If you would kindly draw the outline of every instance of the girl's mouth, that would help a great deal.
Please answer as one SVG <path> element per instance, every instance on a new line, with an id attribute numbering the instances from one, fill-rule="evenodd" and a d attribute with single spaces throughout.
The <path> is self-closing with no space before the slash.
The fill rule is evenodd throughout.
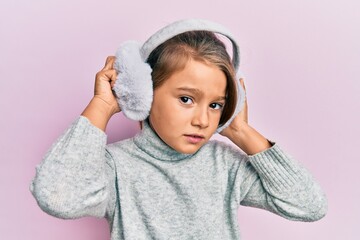
<path id="1" fill-rule="evenodd" d="M 193 134 L 186 134 L 183 136 L 185 136 L 187 141 L 190 143 L 195 144 L 200 142 L 205 139 L 203 135 Z"/>

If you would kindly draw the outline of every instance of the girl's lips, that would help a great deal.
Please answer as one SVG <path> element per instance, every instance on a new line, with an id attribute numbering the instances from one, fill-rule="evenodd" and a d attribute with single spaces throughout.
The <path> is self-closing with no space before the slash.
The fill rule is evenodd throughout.
<path id="1" fill-rule="evenodd" d="M 187 135 L 183 135 L 186 137 L 187 141 L 193 144 L 194 144 L 198 143 L 204 139 L 205 138 L 201 135 L 195 135 L 197 134 L 192 135 L 194 134 L 191 134 Z"/>

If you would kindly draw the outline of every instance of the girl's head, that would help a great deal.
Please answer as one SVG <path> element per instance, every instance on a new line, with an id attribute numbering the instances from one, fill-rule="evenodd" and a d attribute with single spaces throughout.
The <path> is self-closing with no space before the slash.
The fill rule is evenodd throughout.
<path id="1" fill-rule="evenodd" d="M 218 39 L 213 32 L 205 31 L 191 31 L 177 35 L 161 44 L 151 52 L 147 61 L 152 69 L 154 96 L 149 119 L 152 126 L 161 139 L 171 147 L 176 150 L 183 153 L 194 153 L 205 143 L 209 140 L 218 127 L 225 123 L 233 114 L 236 106 L 237 94 L 234 69 L 224 43 Z"/>

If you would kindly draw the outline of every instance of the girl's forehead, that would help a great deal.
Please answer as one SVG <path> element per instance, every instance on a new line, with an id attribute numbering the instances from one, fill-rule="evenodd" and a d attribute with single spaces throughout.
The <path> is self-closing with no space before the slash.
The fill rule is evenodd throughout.
<path id="1" fill-rule="evenodd" d="M 166 80 L 162 86 L 164 90 L 179 93 L 181 92 L 190 94 L 196 96 L 206 96 L 220 98 L 225 97 L 226 89 L 226 77 L 224 73 L 219 69 L 211 67 L 210 68 L 205 65 L 197 65 L 198 69 L 190 69 L 186 68 L 182 71 L 175 73 Z"/>

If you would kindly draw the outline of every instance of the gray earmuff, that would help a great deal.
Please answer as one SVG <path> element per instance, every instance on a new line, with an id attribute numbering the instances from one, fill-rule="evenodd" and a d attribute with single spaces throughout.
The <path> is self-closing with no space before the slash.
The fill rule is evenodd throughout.
<path id="1" fill-rule="evenodd" d="M 185 19 L 170 24 L 159 30 L 154 34 L 143 44 L 132 40 L 122 43 L 116 52 L 116 58 L 114 67 L 117 72 L 117 79 L 113 88 L 115 94 L 119 105 L 125 116 L 133 120 L 140 121 L 146 119 L 149 115 L 153 99 L 153 87 L 151 74 L 152 70 L 150 66 L 146 61 L 152 51 L 158 46 L 167 40 L 179 34 L 189 31 L 198 31 L 203 30 L 221 34 L 231 40 L 233 53 L 232 61 L 236 74 L 236 79 L 240 79 L 243 75 L 239 69 L 240 57 L 239 48 L 231 33 L 224 27 L 216 23 L 201 19 Z M 217 132 L 220 132 L 227 127 L 238 113 L 242 110 L 245 100 L 245 91 L 241 85 L 240 81 L 236 81 L 238 90 L 238 99 L 236 108 L 232 117 L 224 124 L 217 129 Z"/>

